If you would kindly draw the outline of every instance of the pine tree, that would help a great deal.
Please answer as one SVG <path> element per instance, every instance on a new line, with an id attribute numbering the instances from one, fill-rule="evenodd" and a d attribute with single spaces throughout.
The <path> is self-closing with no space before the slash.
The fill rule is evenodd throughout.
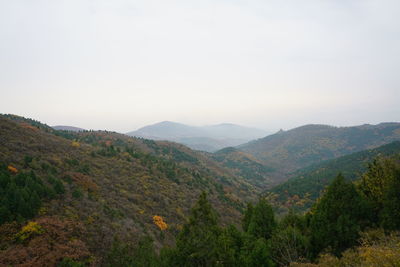
<path id="1" fill-rule="evenodd" d="M 400 164 L 398 159 L 394 158 L 377 158 L 370 164 L 369 164 L 367 172 L 361 177 L 359 184 L 359 188 L 365 198 L 370 204 L 373 210 L 371 212 L 374 216 L 373 221 L 378 225 L 382 226 L 386 229 L 393 230 L 400 230 Z"/>
<path id="2" fill-rule="evenodd" d="M 241 266 L 240 260 L 240 256 L 241 250 L 243 246 L 243 235 L 235 226 L 231 225 L 222 230 L 222 232 L 219 237 L 218 242 L 218 261 L 219 265 L 224 266 Z"/>
<path id="3" fill-rule="evenodd" d="M 243 231 L 247 232 L 250 223 L 251 217 L 252 217 L 254 208 L 252 204 L 250 203 L 247 204 L 247 209 L 245 211 L 244 216 L 242 220 L 242 225 Z"/>
<path id="4" fill-rule="evenodd" d="M 217 224 L 217 215 L 209 202 L 208 202 L 206 193 L 202 192 L 198 201 L 191 211 L 191 215 L 188 222 L 183 227 L 177 238 L 176 244 L 177 248 L 177 261 L 179 266 L 211 266 L 215 265 L 218 259 L 218 238 L 221 232 L 221 231 Z"/>
<path id="5" fill-rule="evenodd" d="M 275 266 L 271 259 L 270 254 L 270 250 L 267 244 L 267 241 L 263 238 L 259 238 L 255 240 L 252 238 L 248 239 L 243 250 L 241 254 L 241 266 L 251 267 L 253 266 L 268 267 Z"/>
<path id="6" fill-rule="evenodd" d="M 263 238 L 267 240 L 271 237 L 272 233 L 276 226 L 273 209 L 269 203 L 265 199 L 261 198 L 255 207 L 252 213 L 247 232 L 255 238 Z"/>
<path id="7" fill-rule="evenodd" d="M 343 176 L 339 174 L 328 188 L 326 192 L 313 208 L 310 225 L 311 235 L 311 243 L 313 250 L 315 256 L 324 249 L 330 247 L 333 253 L 338 255 L 346 249 L 354 245 L 358 237 L 359 231 L 366 225 L 365 220 L 368 216 L 368 210 L 366 205 L 354 186 L 351 182 L 346 182 Z"/>

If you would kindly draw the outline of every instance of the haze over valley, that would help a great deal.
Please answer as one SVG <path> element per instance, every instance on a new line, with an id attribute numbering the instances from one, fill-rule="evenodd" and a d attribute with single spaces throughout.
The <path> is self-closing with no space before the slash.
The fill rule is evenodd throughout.
<path id="1" fill-rule="evenodd" d="M 399 266 L 400 260 L 400 35 L 400 0 L 357 0 L 351 1 L 321 0 L 251 0 L 185 1 L 89 0 L 35 1 L 0 1 L 0 266 L 91 267 L 222 267 L 330 267 L 345 266 L 364 267 Z"/>

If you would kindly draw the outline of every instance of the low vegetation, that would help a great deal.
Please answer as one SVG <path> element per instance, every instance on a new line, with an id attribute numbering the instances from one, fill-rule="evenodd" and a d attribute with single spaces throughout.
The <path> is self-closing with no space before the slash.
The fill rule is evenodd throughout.
<path id="1" fill-rule="evenodd" d="M 329 185 L 317 199 L 309 204 L 310 208 L 305 213 L 289 207 L 283 216 L 272 195 L 258 197 L 257 183 L 247 181 L 245 173 L 255 166 L 260 175 L 268 171 L 249 156 L 239 151 L 228 151 L 227 158 L 196 152 L 178 144 L 133 138 L 115 133 L 86 131 L 80 132 L 56 131 L 37 122 L 11 116 L 0 117 L 0 133 L 2 145 L 0 151 L 0 266 L 237 266 L 395 266 L 399 262 L 400 200 L 400 154 L 394 150 L 389 156 L 375 154 L 360 161 L 370 161 L 362 173 L 349 177 L 347 172 L 338 175 L 340 168 L 330 170 L 336 176 L 326 181 Z M 343 166 L 351 166 L 354 155 L 345 160 Z M 387 151 L 399 145 L 394 143 L 386 146 Z M 358 160 L 354 160 L 355 168 L 360 165 Z"/>

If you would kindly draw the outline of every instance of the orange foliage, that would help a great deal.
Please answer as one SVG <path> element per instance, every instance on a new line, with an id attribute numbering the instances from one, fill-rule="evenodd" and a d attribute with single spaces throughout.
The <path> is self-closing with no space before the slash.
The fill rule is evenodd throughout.
<path id="1" fill-rule="evenodd" d="M 17 168 L 14 167 L 10 165 L 9 164 L 8 169 L 9 171 L 13 173 L 17 173 L 18 172 Z"/>
<path id="2" fill-rule="evenodd" d="M 93 182 L 93 180 L 88 176 L 81 173 L 74 172 L 70 172 L 66 174 L 69 175 L 75 183 L 83 187 L 83 189 L 84 189 L 91 192 L 97 192 L 98 188 L 97 184 Z"/>
<path id="3" fill-rule="evenodd" d="M 73 141 L 71 145 L 74 147 L 80 147 L 80 143 L 76 141 Z"/>
<path id="4" fill-rule="evenodd" d="M 168 226 L 163 220 L 164 219 L 160 216 L 155 215 L 154 217 L 153 215 L 153 220 L 154 224 L 156 224 L 160 229 L 161 230 L 166 230 Z"/>
<path id="5" fill-rule="evenodd" d="M 39 129 L 27 123 L 20 123 L 20 125 L 24 128 L 29 129 L 34 131 L 38 131 Z"/>

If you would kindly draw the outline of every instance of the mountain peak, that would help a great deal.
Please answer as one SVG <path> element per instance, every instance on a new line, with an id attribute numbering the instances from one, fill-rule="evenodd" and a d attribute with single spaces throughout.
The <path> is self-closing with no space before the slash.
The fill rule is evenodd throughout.
<path id="1" fill-rule="evenodd" d="M 192 126 L 170 121 L 163 121 L 155 124 L 143 127 L 135 131 L 127 133 L 128 135 L 150 139 L 159 140 L 166 140 L 181 143 L 194 149 L 212 152 L 230 146 L 236 146 L 254 139 L 266 136 L 268 133 L 262 130 L 242 126 L 229 123 L 224 123 L 208 126 Z"/>

